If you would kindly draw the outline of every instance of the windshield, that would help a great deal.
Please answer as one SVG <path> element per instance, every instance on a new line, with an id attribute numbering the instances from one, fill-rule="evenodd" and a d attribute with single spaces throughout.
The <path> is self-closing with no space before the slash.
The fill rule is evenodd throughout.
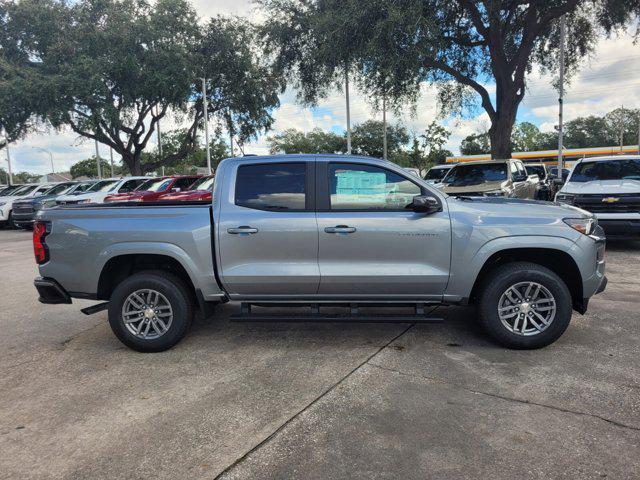
<path id="1" fill-rule="evenodd" d="M 29 185 L 21 188 L 15 191 L 10 193 L 11 196 L 22 196 L 26 195 L 30 193 L 37 188 L 37 185 Z"/>
<path id="2" fill-rule="evenodd" d="M 488 164 L 462 165 L 453 168 L 443 181 L 450 186 L 460 186 L 481 184 L 482 183 L 507 180 L 507 165 L 504 163 Z"/>
<path id="3" fill-rule="evenodd" d="M 589 162 L 583 162 L 575 166 L 569 182 L 586 182 L 602 180 L 618 180 L 625 179 L 640 180 L 640 159 L 624 159 L 622 160 L 612 160 Z"/>
<path id="4" fill-rule="evenodd" d="M 99 181 L 86 190 L 87 194 L 89 192 L 107 192 L 116 182 L 117 184 L 117 180 L 102 180 L 104 181 Z"/>
<path id="5" fill-rule="evenodd" d="M 450 169 L 451 168 L 431 168 L 427 173 L 425 177 L 426 180 L 439 180 L 443 179 Z"/>
<path id="6" fill-rule="evenodd" d="M 214 177 L 204 177 L 199 179 L 195 182 L 192 185 L 189 189 L 190 190 L 209 190 L 212 188 L 214 181 Z"/>
<path id="7" fill-rule="evenodd" d="M 545 174 L 545 170 L 543 166 L 541 165 L 526 165 L 526 169 L 528 174 L 531 175 L 538 175 L 540 179 L 544 179 L 546 175 Z"/>
<path id="8" fill-rule="evenodd" d="M 70 193 L 77 194 L 82 193 L 87 191 L 89 187 L 91 187 L 96 182 L 89 182 L 87 183 L 82 183 L 76 184 L 70 188 L 68 192 L 65 193 L 70 194 L 72 194 Z"/>
<path id="9" fill-rule="evenodd" d="M 171 178 L 167 179 L 159 179 L 155 178 L 157 179 L 152 179 L 148 180 L 135 189 L 138 191 L 142 191 L 161 192 L 167 189 L 173 181 Z"/>
<path id="10" fill-rule="evenodd" d="M 55 186 L 43 193 L 46 195 L 59 195 L 69 193 L 71 190 L 75 185 L 76 184 L 61 184 Z"/>

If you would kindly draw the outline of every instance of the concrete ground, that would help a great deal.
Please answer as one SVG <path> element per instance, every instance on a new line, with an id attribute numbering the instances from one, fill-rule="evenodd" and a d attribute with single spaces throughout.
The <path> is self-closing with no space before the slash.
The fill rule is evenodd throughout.
<path id="1" fill-rule="evenodd" d="M 54 478 L 281 479 L 379 478 L 386 479 L 463 478 L 640 478 L 640 241 L 608 245 L 609 289 L 594 299 L 586 316 L 575 315 L 567 332 L 556 344 L 539 351 L 510 351 L 493 344 L 479 331 L 472 308 L 441 308 L 446 323 L 437 325 L 381 324 L 236 324 L 225 319 L 237 306 L 224 306 L 214 321 L 198 323 L 177 347 L 161 354 L 140 354 L 123 347 L 111 333 L 104 312 L 87 318 L 78 311 L 90 301 L 61 306 L 39 305 L 31 281 L 36 274 L 29 233 L 0 229 L 0 479 Z"/>

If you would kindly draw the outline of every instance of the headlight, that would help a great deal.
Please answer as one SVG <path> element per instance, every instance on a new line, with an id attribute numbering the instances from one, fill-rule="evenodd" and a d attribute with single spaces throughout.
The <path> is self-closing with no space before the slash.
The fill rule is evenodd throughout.
<path id="1" fill-rule="evenodd" d="M 564 203 L 569 205 L 573 205 L 575 197 L 575 195 L 559 193 L 556 196 L 555 201 L 559 203 Z"/>
<path id="2" fill-rule="evenodd" d="M 597 219 L 593 217 L 587 218 L 568 218 L 562 219 L 566 224 L 575 230 L 585 235 L 591 235 L 594 231 L 598 224 Z"/>
<path id="3" fill-rule="evenodd" d="M 500 196 L 504 196 L 505 194 L 506 193 L 502 190 L 491 190 L 493 191 L 488 191 L 483 193 L 484 196 L 495 197 Z"/>

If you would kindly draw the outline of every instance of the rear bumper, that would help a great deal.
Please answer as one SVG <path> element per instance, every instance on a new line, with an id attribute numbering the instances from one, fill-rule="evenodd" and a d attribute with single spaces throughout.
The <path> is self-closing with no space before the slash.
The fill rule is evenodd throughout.
<path id="1" fill-rule="evenodd" d="M 34 280 L 34 285 L 39 295 L 38 299 L 41 303 L 48 304 L 71 304 L 72 302 L 70 295 L 56 280 L 39 277 Z"/>

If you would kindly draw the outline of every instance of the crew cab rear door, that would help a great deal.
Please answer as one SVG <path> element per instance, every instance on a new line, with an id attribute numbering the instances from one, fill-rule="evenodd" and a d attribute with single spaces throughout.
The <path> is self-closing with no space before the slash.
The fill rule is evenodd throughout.
<path id="1" fill-rule="evenodd" d="M 314 179 L 314 160 L 273 161 L 256 159 L 254 163 L 244 159 L 225 172 L 224 185 L 225 198 L 221 201 L 220 215 L 217 227 L 220 265 L 219 269 L 221 282 L 230 296 L 266 297 L 316 294 L 319 283 L 318 252 L 318 234 L 315 210 Z"/>
<path id="2" fill-rule="evenodd" d="M 317 209 L 319 244 L 320 285 L 319 294 L 349 298 L 372 298 L 440 299 L 447 285 L 450 265 L 451 229 L 446 203 L 442 205 L 443 211 L 428 215 L 414 212 L 406 208 L 414 196 L 432 193 L 409 174 L 402 173 L 400 168 L 392 170 L 386 167 L 345 159 L 344 161 L 320 160 L 316 163 L 317 189 Z"/>

